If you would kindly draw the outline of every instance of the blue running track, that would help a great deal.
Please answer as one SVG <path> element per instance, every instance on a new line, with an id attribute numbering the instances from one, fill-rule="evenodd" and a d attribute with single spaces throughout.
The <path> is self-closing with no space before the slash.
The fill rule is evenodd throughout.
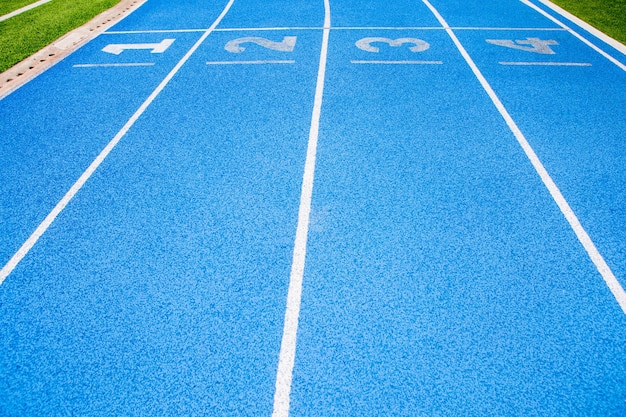
<path id="1" fill-rule="evenodd" d="M 412 1 L 286 0 L 149 0 L 138 10 L 0 102 L 0 416 L 626 416 L 626 47 L 561 14 L 546 0 L 416 0 Z"/>

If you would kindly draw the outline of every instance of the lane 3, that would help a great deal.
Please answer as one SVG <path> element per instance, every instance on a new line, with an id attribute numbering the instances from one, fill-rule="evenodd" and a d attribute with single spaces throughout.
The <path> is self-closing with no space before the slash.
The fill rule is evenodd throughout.
<path id="1" fill-rule="evenodd" d="M 445 32 L 423 31 L 332 31 L 325 91 L 293 388 L 291 415 L 618 415 L 624 411 L 624 315 L 502 118 Z M 380 52 L 366 52 L 356 46 L 364 38 L 417 39 L 430 45 L 420 53 L 379 43 Z M 374 61 L 442 61 L 438 65 L 356 64 L 352 61 Z M 534 15 L 530 21 L 517 22 L 518 27 L 555 27 Z M 483 18 L 461 25 L 513 25 Z M 341 1 L 331 3 L 334 21 L 340 21 Z M 382 14 L 387 5 L 377 2 Z"/>

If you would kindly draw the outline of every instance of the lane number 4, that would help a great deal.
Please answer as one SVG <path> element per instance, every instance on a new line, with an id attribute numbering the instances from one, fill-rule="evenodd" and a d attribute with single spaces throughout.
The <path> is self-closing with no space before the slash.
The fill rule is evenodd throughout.
<path id="1" fill-rule="evenodd" d="M 554 40 L 542 40 L 538 38 L 528 38 L 525 40 L 499 40 L 487 39 L 486 42 L 495 45 L 539 54 L 548 55 L 553 55 L 557 53 L 549 47 L 553 45 L 558 45 L 558 42 Z"/>

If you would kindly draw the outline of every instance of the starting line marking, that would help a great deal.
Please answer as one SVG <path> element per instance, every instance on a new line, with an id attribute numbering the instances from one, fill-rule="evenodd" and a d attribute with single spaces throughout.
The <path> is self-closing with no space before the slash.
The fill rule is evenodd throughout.
<path id="1" fill-rule="evenodd" d="M 152 66 L 156 64 L 154 63 L 120 63 L 116 64 L 112 63 L 113 64 L 79 64 L 73 65 L 73 68 L 81 68 L 102 67 L 137 67 Z"/>
<path id="2" fill-rule="evenodd" d="M 213 61 L 206 62 L 207 65 L 253 65 L 274 64 L 295 64 L 296 60 L 269 60 L 263 61 L 259 60 L 259 61 Z"/>
<path id="3" fill-rule="evenodd" d="M 561 66 L 582 67 L 591 67 L 592 65 L 591 63 L 587 63 L 565 62 L 498 62 L 502 65 L 525 66 Z"/>
<path id="4" fill-rule="evenodd" d="M 440 65 L 444 63 L 441 61 L 413 61 L 409 60 L 401 61 L 391 61 L 377 60 L 379 61 L 374 60 L 370 61 L 364 60 L 351 60 L 350 62 L 353 64 L 375 64 L 406 65 Z"/>
<path id="5" fill-rule="evenodd" d="M 339 30 L 409 30 L 441 31 L 445 29 L 441 27 L 378 27 L 374 26 L 370 27 L 363 26 L 361 27 L 334 27 L 330 28 L 318 27 L 269 27 L 247 28 L 219 28 L 214 30 L 214 32 L 228 32 L 251 31 L 289 31 L 300 30 L 304 31 L 329 29 L 333 31 Z M 507 27 L 453 27 L 452 30 L 477 31 L 568 31 L 562 27 L 542 28 L 535 28 L 519 27 L 515 28 Z M 108 31 L 101 34 L 103 35 L 147 34 L 186 33 L 202 33 L 206 29 L 174 29 L 170 30 L 149 30 L 127 31 Z"/>

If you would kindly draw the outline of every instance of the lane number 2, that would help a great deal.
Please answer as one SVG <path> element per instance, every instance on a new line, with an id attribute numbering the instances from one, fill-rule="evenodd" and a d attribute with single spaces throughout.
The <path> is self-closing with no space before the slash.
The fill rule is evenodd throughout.
<path id="1" fill-rule="evenodd" d="M 241 53 L 245 51 L 245 47 L 241 46 L 242 44 L 251 43 L 255 44 L 267 49 L 284 52 L 293 52 L 297 38 L 296 36 L 285 36 L 281 42 L 276 42 L 260 37 L 247 37 L 235 39 L 228 42 L 225 46 L 225 50 L 232 53 Z"/>

